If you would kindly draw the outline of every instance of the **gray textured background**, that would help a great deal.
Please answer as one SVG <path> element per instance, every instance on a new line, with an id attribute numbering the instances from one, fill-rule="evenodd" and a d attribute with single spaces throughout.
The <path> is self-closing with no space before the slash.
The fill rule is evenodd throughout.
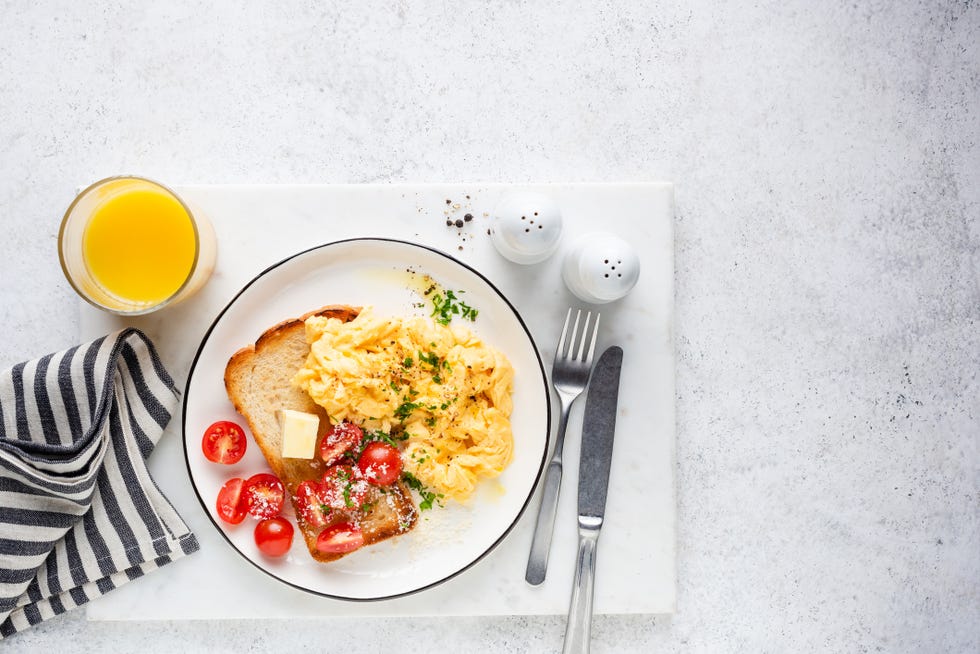
<path id="1" fill-rule="evenodd" d="M 0 362 L 1 366 L 70 345 L 77 339 L 77 304 L 57 265 L 57 224 L 75 186 L 118 172 L 136 172 L 174 183 L 279 182 L 673 180 L 677 185 L 676 241 L 678 386 L 679 610 L 672 618 L 607 617 L 596 619 L 594 652 L 976 652 L 980 647 L 980 57 L 980 7 L 973 1 L 780 2 L 666 3 L 395 2 L 161 3 L 0 2 Z M 343 651 L 544 651 L 558 648 L 565 618 L 279 622 L 88 624 L 79 610 L 10 639 L 4 650 L 179 651 L 292 651 L 341 642 Z"/>

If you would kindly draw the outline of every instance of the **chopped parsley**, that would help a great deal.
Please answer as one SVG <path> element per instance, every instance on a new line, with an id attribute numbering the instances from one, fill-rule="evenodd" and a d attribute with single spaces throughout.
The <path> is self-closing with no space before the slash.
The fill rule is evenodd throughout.
<path id="1" fill-rule="evenodd" d="M 379 441 L 391 446 L 397 448 L 398 441 L 404 441 L 409 438 L 408 434 L 390 434 L 380 430 L 376 430 L 364 433 L 364 437 L 362 443 L 362 450 L 370 442 L 375 441 Z"/>
<path id="2" fill-rule="evenodd" d="M 425 407 L 422 404 L 410 401 L 408 396 L 403 396 L 403 402 L 398 406 L 394 412 L 394 416 L 404 421 L 417 409 Z"/>
<path id="3" fill-rule="evenodd" d="M 478 310 L 465 303 L 451 290 L 446 290 L 445 296 L 437 293 L 433 295 L 431 299 L 434 307 L 431 315 L 435 318 L 437 322 L 443 325 L 448 325 L 454 316 L 459 316 L 470 321 L 474 321 L 478 314 Z M 465 291 L 459 291 L 460 294 Z"/>
<path id="4" fill-rule="evenodd" d="M 443 384 L 443 379 L 441 373 L 444 368 L 447 371 L 451 372 L 451 367 L 446 359 L 441 359 L 435 352 L 430 350 L 427 354 L 418 350 L 417 354 L 420 365 L 424 364 L 428 366 L 433 374 L 432 380 L 437 384 Z M 432 345 L 435 346 L 434 342 Z"/>
<path id="5" fill-rule="evenodd" d="M 434 492 L 425 487 L 420 480 L 411 473 L 407 471 L 403 471 L 401 478 L 404 483 L 421 495 L 422 500 L 419 504 L 419 509 L 424 511 L 432 508 L 436 504 L 443 506 L 442 502 L 443 494 Z"/>
<path id="6" fill-rule="evenodd" d="M 411 356 L 407 356 L 404 360 L 402 364 L 404 368 L 411 368 L 413 365 L 413 360 Z"/>

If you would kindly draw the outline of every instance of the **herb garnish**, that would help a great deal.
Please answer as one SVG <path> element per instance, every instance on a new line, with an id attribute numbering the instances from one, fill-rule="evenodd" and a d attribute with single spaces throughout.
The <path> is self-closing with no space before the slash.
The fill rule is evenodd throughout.
<path id="1" fill-rule="evenodd" d="M 444 297 L 437 293 L 431 297 L 434 309 L 431 315 L 435 317 L 437 322 L 443 325 L 448 325 L 454 316 L 458 315 L 463 318 L 471 321 L 475 320 L 478 314 L 478 310 L 465 303 L 451 290 L 446 290 Z M 459 291 L 460 294 L 465 291 Z"/>
<path id="2" fill-rule="evenodd" d="M 422 499 L 419 505 L 419 510 L 427 510 L 432 508 L 437 502 L 439 506 L 443 506 L 441 500 L 444 496 L 440 493 L 436 493 L 427 489 L 418 478 L 408 471 L 403 471 L 401 478 L 404 483 L 414 490 L 418 492 Z"/>
<path id="3" fill-rule="evenodd" d="M 437 384 L 443 384 L 442 371 L 443 369 L 451 373 L 451 367 L 446 359 L 441 359 L 435 352 L 430 350 L 427 354 L 419 351 L 417 353 L 420 365 L 424 364 L 430 367 L 430 371 L 433 375 L 432 380 Z"/>
<path id="4" fill-rule="evenodd" d="M 403 441 L 407 440 L 409 436 L 406 434 L 390 434 L 380 430 L 375 430 L 370 432 L 365 432 L 362 444 L 362 450 L 370 442 L 375 441 L 379 441 L 397 448 L 397 441 Z"/>
<path id="5" fill-rule="evenodd" d="M 403 396 L 403 402 L 398 406 L 394 412 L 394 416 L 402 420 L 407 419 L 413 411 L 424 406 L 420 403 L 410 401 L 408 396 Z"/>

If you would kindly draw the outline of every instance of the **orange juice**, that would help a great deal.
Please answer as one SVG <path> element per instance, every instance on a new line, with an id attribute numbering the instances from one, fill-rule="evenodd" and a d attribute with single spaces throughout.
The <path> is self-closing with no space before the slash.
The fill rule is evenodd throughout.
<path id="1" fill-rule="evenodd" d="M 175 294 L 188 278 L 193 267 L 196 253 L 196 240 L 194 226 L 188 213 L 176 198 L 160 189 L 148 186 L 129 190 L 110 197 L 94 209 L 83 235 L 83 258 L 95 282 L 111 295 L 133 303 L 151 305 L 161 302 Z"/>
<path id="2" fill-rule="evenodd" d="M 69 207 L 62 221 L 58 239 L 59 257 L 67 280 L 81 297 L 98 308 L 121 315 L 142 315 L 181 301 L 198 291 L 211 275 L 216 262 L 217 246 L 214 231 L 206 216 L 192 209 L 169 188 L 145 178 L 122 176 L 104 179 L 81 191 Z"/>

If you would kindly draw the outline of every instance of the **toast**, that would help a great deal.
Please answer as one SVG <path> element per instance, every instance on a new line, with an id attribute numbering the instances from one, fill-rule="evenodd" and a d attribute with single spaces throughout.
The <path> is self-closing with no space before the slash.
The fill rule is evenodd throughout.
<path id="1" fill-rule="evenodd" d="M 327 562 L 341 558 L 344 554 L 319 552 L 316 547 L 317 538 L 323 527 L 318 528 L 306 522 L 296 503 L 296 488 L 304 481 L 320 482 L 325 470 L 324 462 L 317 456 L 313 459 L 285 459 L 281 456 L 282 436 L 276 412 L 282 409 L 291 409 L 317 415 L 320 419 L 316 449 L 331 426 L 327 414 L 303 390 L 293 386 L 292 378 L 305 363 L 310 350 L 305 333 L 305 319 L 315 315 L 337 318 L 345 322 L 353 320 L 358 314 L 358 309 L 345 306 L 327 306 L 299 318 L 285 321 L 266 330 L 254 343 L 239 350 L 229 359 L 224 376 L 226 391 L 235 408 L 247 421 L 255 441 L 274 473 L 283 481 L 287 495 L 296 510 L 297 523 L 312 557 L 318 561 Z M 400 481 L 383 489 L 371 485 L 364 505 L 372 507 L 366 512 L 358 508 L 356 518 L 367 546 L 407 532 L 416 526 L 418 513 L 409 489 Z M 348 511 L 332 511 L 326 526 L 350 520 L 352 516 Z"/>

